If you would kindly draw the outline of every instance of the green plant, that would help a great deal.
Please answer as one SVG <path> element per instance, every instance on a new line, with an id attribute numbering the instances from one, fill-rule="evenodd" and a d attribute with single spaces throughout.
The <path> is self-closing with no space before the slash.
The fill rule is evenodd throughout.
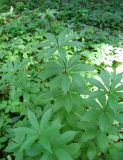
<path id="1" fill-rule="evenodd" d="M 73 139 L 77 133 L 77 131 L 66 131 L 62 133 L 60 133 L 61 128 L 62 130 L 62 125 L 59 119 L 56 119 L 50 122 L 51 117 L 52 113 L 51 109 L 45 112 L 42 117 L 39 124 L 35 115 L 35 114 L 30 111 L 28 111 L 28 118 L 31 125 L 30 129 L 26 127 L 22 127 L 15 129 L 14 128 L 14 133 L 15 137 L 13 140 L 6 149 L 6 150 L 11 151 L 15 151 L 16 160 L 17 159 L 35 159 L 33 158 L 45 160 L 46 159 L 60 159 L 58 160 L 65 159 L 72 159 L 72 157 L 74 157 L 78 156 L 80 145 L 72 142 Z M 56 140 L 56 136 L 60 138 Z"/>
<path id="2" fill-rule="evenodd" d="M 23 11 L 25 6 L 23 2 L 17 2 L 16 5 L 16 9 L 19 11 Z"/>
<path id="3" fill-rule="evenodd" d="M 27 10 L 27 4 L 18 2 L 20 8 L 25 10 L 21 13 L 14 13 L 1 14 L 0 41 L 0 123 L 0 156 L 1 160 L 9 159 L 22 160 L 36 159 L 47 160 L 100 160 L 120 160 L 123 156 L 122 147 L 123 149 L 123 102 L 123 88 L 122 73 L 117 73 L 118 69 L 116 67 L 123 63 L 121 59 L 116 58 L 122 50 L 122 38 L 120 21 L 122 15 L 120 6 L 114 15 L 115 1 L 111 6 L 109 2 L 93 3 L 96 1 L 87 2 L 77 0 L 76 5 L 74 1 L 70 3 L 64 2 L 63 4 L 56 1 L 52 4 L 48 1 L 38 8 L 33 10 Z M 29 6 L 34 7 L 35 2 L 31 0 Z M 54 10 L 48 9 L 43 13 L 39 13 L 48 7 Z M 52 7 L 54 3 L 56 7 Z M 68 25 L 69 29 L 66 29 Z"/>
<path id="4" fill-rule="evenodd" d="M 34 82 L 31 82 L 31 79 L 26 80 L 28 88 L 26 94 L 22 92 L 25 85 L 21 80 L 21 76 L 17 78 L 21 82 L 22 86 L 17 86 L 14 90 L 16 95 L 19 88 L 21 89 L 20 95 L 23 95 L 24 101 L 26 103 L 33 100 L 33 95 L 35 94 L 41 98 L 42 97 L 44 101 L 39 102 L 42 107 L 42 117 L 39 123 L 39 120 L 41 116 L 40 114 L 36 116 L 32 111 L 28 111 L 28 121 L 25 124 L 25 127 L 18 127 L 13 129 L 11 135 L 14 135 L 6 149 L 7 152 L 13 152 L 16 159 L 35 159 L 52 159 L 50 160 L 59 159 L 59 160 L 66 159 L 74 159 L 78 158 L 90 160 L 100 158 L 104 159 L 110 157 L 115 158 L 114 153 L 111 151 L 119 144 L 118 150 L 115 150 L 116 154 L 121 151 L 122 137 L 119 132 L 122 125 L 122 103 L 118 103 L 122 97 L 123 85 L 121 81 L 122 77 L 122 74 L 116 74 L 115 71 L 111 74 L 105 70 L 100 73 L 96 79 L 94 72 L 95 68 L 88 64 L 82 64 L 80 60 L 81 56 L 77 55 L 69 56 L 65 48 L 71 44 L 74 46 L 74 42 L 62 32 L 57 37 L 52 34 L 46 34 L 47 39 L 52 41 L 52 43 L 46 42 L 46 46 L 54 47 L 51 55 L 47 57 L 47 50 L 43 57 L 43 64 L 37 64 L 41 70 L 37 75 L 42 86 L 40 88 L 44 87 L 48 89 L 42 94 L 39 93 L 42 91 L 35 89 L 40 86 L 38 84 L 31 89 Z M 18 67 L 15 71 L 19 74 L 21 67 Z M 6 81 L 8 77 L 9 76 L 5 76 Z M 35 147 L 34 154 L 32 151 Z M 91 70 L 92 74 L 88 74 Z M 29 120 L 31 127 L 28 123 Z"/>

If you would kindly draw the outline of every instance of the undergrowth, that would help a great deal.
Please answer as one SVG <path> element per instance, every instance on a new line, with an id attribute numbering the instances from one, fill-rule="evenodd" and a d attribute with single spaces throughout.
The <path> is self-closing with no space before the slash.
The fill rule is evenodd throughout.
<path id="1" fill-rule="evenodd" d="M 26 1 L 15 3 L 6 1 L 0 7 L 4 11 L 11 7 L 10 11 L 0 13 L 0 103 L 0 159 L 3 160 L 80 160 L 121 160 L 123 156 L 123 90 L 122 67 L 122 53 L 123 49 L 122 36 L 122 15 L 122 9 L 123 5 L 121 1 L 116 2 L 114 1 L 110 2 L 87 1 L 83 2 L 77 1 L 75 4 L 74 1 L 61 3 L 56 1 L 51 2 L 47 1 L 40 6 L 41 1 L 25 3 Z"/>

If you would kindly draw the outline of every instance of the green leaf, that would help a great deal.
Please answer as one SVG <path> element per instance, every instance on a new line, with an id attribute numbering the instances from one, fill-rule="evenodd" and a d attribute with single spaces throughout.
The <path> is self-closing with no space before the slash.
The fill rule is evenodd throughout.
<path id="1" fill-rule="evenodd" d="M 33 145 L 32 145 L 27 149 L 26 150 L 26 155 L 29 157 L 35 157 L 40 155 L 41 154 L 41 150 L 43 150 L 43 148 L 39 142 L 38 144 L 36 140 L 35 144 L 34 142 Z"/>
<path id="2" fill-rule="evenodd" d="M 40 43 L 39 46 L 44 48 L 47 47 L 52 47 L 52 44 L 50 42 L 44 41 Z"/>
<path id="3" fill-rule="evenodd" d="M 37 140 L 38 137 L 35 135 L 28 135 L 26 138 L 26 139 L 22 145 L 20 149 L 20 151 L 24 151 L 22 150 L 27 149 Z"/>
<path id="4" fill-rule="evenodd" d="M 43 155 L 40 160 L 51 160 L 51 158 L 50 154 L 47 153 Z"/>
<path id="5" fill-rule="evenodd" d="M 58 61 L 62 66 L 64 69 L 67 65 L 67 63 L 66 50 L 63 48 L 59 48 L 58 50 L 59 56 L 60 54 Z"/>
<path id="6" fill-rule="evenodd" d="M 47 129 L 48 133 L 51 133 L 53 131 L 59 131 L 62 127 L 63 126 L 60 121 L 59 119 L 55 119 L 52 123 L 51 125 L 50 123 L 50 127 L 49 125 Z"/>
<path id="7" fill-rule="evenodd" d="M 111 77 L 108 71 L 104 70 L 102 70 L 100 76 L 103 82 L 107 89 L 108 91 L 110 87 L 110 83 Z"/>
<path id="8" fill-rule="evenodd" d="M 47 138 L 47 134 L 46 136 L 45 133 L 41 135 L 40 139 L 40 143 L 45 149 L 51 153 L 52 153 L 50 142 L 48 136 Z M 55 136 L 55 135 L 54 134 L 54 136 Z"/>
<path id="9" fill-rule="evenodd" d="M 72 40 L 77 38 L 78 35 L 74 33 L 67 35 L 65 39 L 65 43 L 66 42 L 72 41 Z"/>
<path id="10" fill-rule="evenodd" d="M 43 128 L 44 130 L 47 126 L 52 114 L 52 109 L 48 109 L 50 110 L 45 111 L 43 115 L 42 116 L 40 123 L 40 128 L 43 132 Z"/>
<path id="11" fill-rule="evenodd" d="M 51 33 L 46 33 L 45 35 L 47 39 L 51 42 L 53 42 L 57 47 L 57 41 L 55 36 Z"/>
<path id="12" fill-rule="evenodd" d="M 65 39 L 65 43 L 66 42 L 72 41 L 72 40 L 77 38 L 78 35 L 74 33 L 70 34 L 68 34 Z"/>
<path id="13" fill-rule="evenodd" d="M 45 63 L 44 67 L 45 69 L 40 73 L 39 73 L 38 77 L 41 78 L 42 82 L 43 81 L 52 76 L 60 73 L 63 71 L 60 65 L 54 61 L 50 62 Z"/>
<path id="14" fill-rule="evenodd" d="M 82 142 L 86 142 L 91 140 L 95 138 L 96 134 L 96 130 L 91 130 L 91 133 L 90 130 L 85 131 L 82 135 L 81 140 Z"/>
<path id="15" fill-rule="evenodd" d="M 107 91 L 105 87 L 100 81 L 96 79 L 88 78 L 87 80 L 94 86 L 95 86 L 99 89 L 104 89 L 102 90 Z"/>
<path id="16" fill-rule="evenodd" d="M 72 71 L 94 71 L 95 70 L 94 66 L 87 64 L 80 64 L 76 65 L 76 66 L 72 68 Z"/>
<path id="17" fill-rule="evenodd" d="M 117 74 L 114 72 L 113 71 L 112 78 L 112 86 L 114 87 L 121 82 L 122 77 L 122 73 Z"/>
<path id="18" fill-rule="evenodd" d="M 87 111 L 86 111 L 82 117 L 81 118 L 82 121 L 92 121 L 96 119 L 98 119 L 98 118 L 100 114 L 100 110 L 96 109 L 91 109 Z"/>
<path id="19" fill-rule="evenodd" d="M 64 43 L 66 35 L 66 33 L 67 32 L 63 31 L 58 35 L 58 41 L 60 47 L 63 43 Z"/>
<path id="20" fill-rule="evenodd" d="M 39 53 L 39 57 L 43 56 L 43 57 L 46 61 L 48 59 L 56 52 L 57 48 L 55 47 L 53 48 L 47 48 L 40 52 Z"/>
<path id="21" fill-rule="evenodd" d="M 101 108 L 105 108 L 107 104 L 107 99 L 106 94 L 102 91 L 97 91 L 97 97 L 95 97 L 97 102 L 100 106 Z"/>
<path id="22" fill-rule="evenodd" d="M 36 134 L 38 133 L 33 129 L 25 127 L 17 127 L 19 128 L 14 128 L 13 130 L 16 134 L 20 135 L 18 134 L 23 134 L 21 135 L 28 134 L 26 135 L 31 134 L 33 134 L 31 135 Z"/>
<path id="23" fill-rule="evenodd" d="M 95 158 L 96 154 L 96 147 L 93 143 L 93 145 L 89 146 L 87 153 L 88 158 L 89 160 L 93 160 Z"/>
<path id="24" fill-rule="evenodd" d="M 28 118 L 30 123 L 35 130 L 39 130 L 39 124 L 35 114 L 29 110 L 28 111 Z"/>
<path id="25" fill-rule="evenodd" d="M 121 113 L 117 113 L 117 115 L 116 119 L 119 123 L 123 124 L 123 114 Z"/>
<path id="26" fill-rule="evenodd" d="M 65 144 L 73 140 L 73 139 L 77 133 L 76 131 L 68 131 L 64 133 L 59 137 L 59 144 Z"/>
<path id="27" fill-rule="evenodd" d="M 67 95 L 63 97 L 64 99 L 63 105 L 68 113 L 70 113 L 72 110 L 72 105 L 73 107 L 72 101 L 72 97 L 71 96 L 67 94 Z"/>
<path id="28" fill-rule="evenodd" d="M 74 113 L 70 112 L 67 116 L 66 118 L 67 120 L 68 126 L 69 124 L 72 128 L 76 129 L 76 125 L 78 121 L 78 119 L 76 115 Z"/>
<path id="29" fill-rule="evenodd" d="M 78 41 L 70 41 L 72 42 L 68 42 L 64 43 L 65 46 L 76 47 L 82 47 L 83 45 L 83 43 Z"/>
<path id="30" fill-rule="evenodd" d="M 72 143 L 66 146 L 68 147 L 66 148 L 69 153 L 71 154 L 74 159 L 77 159 L 79 157 L 80 153 L 80 144 L 78 143 Z"/>
<path id="31" fill-rule="evenodd" d="M 49 82 L 50 85 L 50 89 L 54 91 L 55 89 L 59 89 L 61 85 L 61 77 L 63 76 L 59 75 L 54 78 Z"/>
<path id="32" fill-rule="evenodd" d="M 115 91 L 123 91 L 123 84 L 120 85 L 115 88 Z"/>
<path id="33" fill-rule="evenodd" d="M 68 152 L 61 148 L 57 148 L 55 151 L 56 156 L 58 159 L 59 160 L 73 160 L 71 156 Z"/>
<path id="34" fill-rule="evenodd" d="M 71 83 L 70 77 L 67 75 L 63 75 L 62 78 L 61 82 L 62 88 L 62 89 L 65 93 L 69 91 Z"/>
<path id="35" fill-rule="evenodd" d="M 21 146 L 19 144 L 14 142 L 10 142 L 6 148 L 5 149 L 6 152 L 11 152 L 15 150 L 17 148 Z"/>
<path id="36" fill-rule="evenodd" d="M 82 78 L 80 74 L 76 73 L 71 73 L 70 75 L 72 78 L 72 82 L 74 83 L 79 87 L 83 87 L 84 86 L 85 88 L 85 82 L 83 78 Z"/>
<path id="37" fill-rule="evenodd" d="M 97 144 L 100 150 L 100 151 L 105 152 L 107 150 L 108 146 L 108 141 L 107 137 L 105 133 L 100 133 L 100 131 L 97 135 Z"/>
<path id="38" fill-rule="evenodd" d="M 73 56 L 69 59 L 67 69 L 68 67 L 68 70 L 72 67 L 80 60 L 81 56 L 80 55 L 77 55 Z"/>
<path id="39" fill-rule="evenodd" d="M 123 112 L 123 102 L 119 103 L 118 102 L 117 107 L 119 112 Z"/>
<path id="40" fill-rule="evenodd" d="M 24 159 L 24 155 L 23 152 L 16 152 L 15 155 L 15 160 L 23 160 Z"/>
<path id="41" fill-rule="evenodd" d="M 99 126 L 102 132 L 105 131 L 107 131 L 108 133 L 108 131 L 111 126 L 110 127 L 111 123 L 110 125 L 110 120 L 106 112 L 102 113 L 99 117 Z"/>

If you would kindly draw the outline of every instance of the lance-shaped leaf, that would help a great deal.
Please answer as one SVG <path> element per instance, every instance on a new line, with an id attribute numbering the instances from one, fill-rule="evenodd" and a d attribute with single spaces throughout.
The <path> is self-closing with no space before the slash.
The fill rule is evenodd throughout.
<path id="1" fill-rule="evenodd" d="M 75 136 L 78 132 L 74 131 L 67 131 L 63 133 L 59 138 L 59 142 L 57 142 L 61 145 L 64 144 L 68 144 L 67 143 L 72 141 Z"/>
<path id="2" fill-rule="evenodd" d="M 75 72 L 76 71 L 94 71 L 95 69 L 95 67 L 89 64 L 77 64 L 76 66 L 72 67 L 72 69 L 71 70 Z"/>
<path id="3" fill-rule="evenodd" d="M 53 44 L 57 46 L 57 40 L 55 36 L 51 33 L 46 33 L 45 35 L 46 37 L 49 41 L 55 43 Z"/>
<path id="4" fill-rule="evenodd" d="M 105 152 L 107 150 L 108 146 L 108 139 L 105 133 L 99 133 L 101 132 L 98 133 L 96 139 L 97 137 L 97 144 L 100 150 L 100 151 Z"/>
<path id="5" fill-rule="evenodd" d="M 69 76 L 67 75 L 63 75 L 61 80 L 61 84 L 62 90 L 66 93 L 68 91 L 69 91 L 71 83 L 71 80 Z"/>
<path id="6" fill-rule="evenodd" d="M 95 158 L 96 154 L 96 148 L 95 144 L 91 144 L 88 149 L 87 154 L 89 160 L 93 160 Z"/>
<path id="7" fill-rule="evenodd" d="M 102 113 L 99 117 L 99 126 L 102 132 L 105 132 L 103 131 L 107 132 L 108 132 L 108 131 L 112 124 L 111 125 L 110 119 L 105 111 L 104 113 Z"/>
<path id="8" fill-rule="evenodd" d="M 28 118 L 30 123 L 35 130 L 39 130 L 40 129 L 39 124 L 37 118 L 35 114 L 29 110 L 28 111 Z"/>
<path id="9" fill-rule="evenodd" d="M 55 152 L 56 156 L 58 159 L 59 160 L 73 160 L 71 156 L 68 152 L 61 148 L 57 148 Z"/>
<path id="10" fill-rule="evenodd" d="M 80 55 L 76 55 L 74 56 L 73 56 L 69 59 L 67 68 L 68 70 L 76 64 L 78 64 L 76 63 L 80 60 L 81 56 Z"/>
<path id="11" fill-rule="evenodd" d="M 63 31 L 58 35 L 58 40 L 59 46 L 63 45 L 66 37 L 66 33 L 67 32 Z"/>
<path id="12" fill-rule="evenodd" d="M 52 114 L 52 109 L 50 109 L 45 112 L 44 113 L 42 116 L 40 123 L 40 129 L 42 130 L 47 127 L 47 126 Z"/>
<path id="13" fill-rule="evenodd" d="M 45 133 L 41 135 L 40 139 L 40 143 L 45 149 L 51 153 L 52 153 L 51 145 L 48 137 Z"/>

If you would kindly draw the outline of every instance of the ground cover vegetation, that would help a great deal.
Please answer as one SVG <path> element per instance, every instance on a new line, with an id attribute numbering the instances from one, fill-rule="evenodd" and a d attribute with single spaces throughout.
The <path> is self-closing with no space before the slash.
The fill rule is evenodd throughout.
<path id="1" fill-rule="evenodd" d="M 7 0 L 1 0 L 0 3 L 0 159 L 3 160 L 92 160 L 121 160 L 123 156 L 123 71 L 123 4 L 122 0 L 75 0 L 44 0 L 29 0 L 25 1 Z"/>

